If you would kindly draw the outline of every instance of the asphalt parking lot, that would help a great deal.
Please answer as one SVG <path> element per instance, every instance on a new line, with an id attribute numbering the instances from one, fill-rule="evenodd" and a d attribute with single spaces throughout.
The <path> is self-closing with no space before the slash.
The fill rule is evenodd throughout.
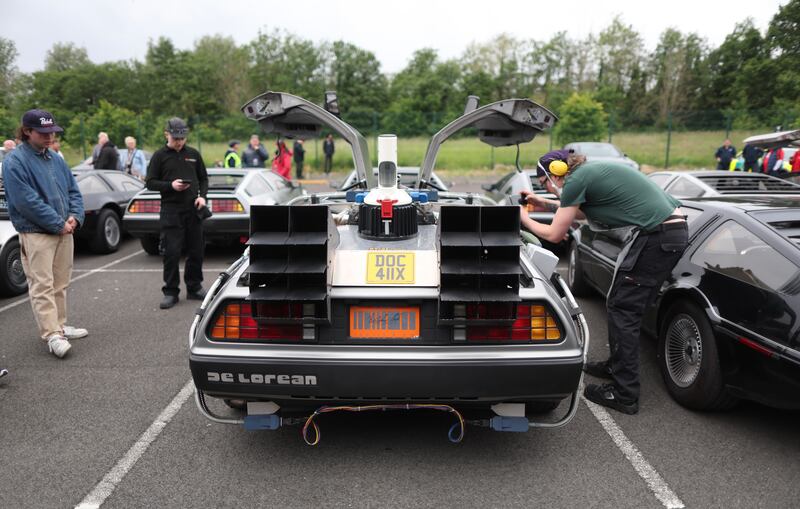
<path id="1" fill-rule="evenodd" d="M 516 434 L 468 428 L 464 441 L 456 446 L 448 441 L 449 416 L 393 413 L 325 416 L 319 421 L 323 441 L 313 448 L 303 443 L 298 426 L 271 432 L 248 432 L 240 428 L 210 423 L 198 413 L 191 396 L 187 353 L 188 327 L 197 303 L 183 300 L 172 310 L 160 311 L 161 259 L 144 254 L 137 241 L 127 238 L 119 252 L 102 257 L 79 251 L 69 292 L 69 323 L 90 329 L 89 337 L 75 341 L 67 359 L 57 360 L 36 337 L 32 313 L 26 298 L 0 299 L 0 365 L 12 371 L 0 384 L 0 507 L 16 507 L 180 507 L 327 506 L 344 507 L 797 507 L 800 490 L 800 439 L 797 428 L 800 414 L 744 403 L 725 413 L 698 413 L 679 407 L 666 393 L 656 366 L 653 341 L 643 340 L 641 413 L 631 417 L 581 402 L 576 418 L 564 428 Z M 580 300 L 592 330 L 591 359 L 607 356 L 604 302 L 600 297 Z M 233 249 L 209 248 L 205 264 L 207 284 L 239 254 Z"/>

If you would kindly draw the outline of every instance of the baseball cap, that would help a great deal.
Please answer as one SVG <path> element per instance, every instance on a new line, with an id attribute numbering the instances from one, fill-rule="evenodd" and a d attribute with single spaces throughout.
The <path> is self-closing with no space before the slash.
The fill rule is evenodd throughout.
<path id="1" fill-rule="evenodd" d="M 31 128 L 40 133 L 46 133 L 63 132 L 63 129 L 57 125 L 51 113 L 44 110 L 36 109 L 25 112 L 22 118 L 22 125 L 27 128 Z"/>
<path id="2" fill-rule="evenodd" d="M 189 134 L 189 129 L 185 122 L 181 118 L 177 117 L 173 117 L 168 120 L 166 126 L 165 130 L 171 135 L 175 138 L 184 138 Z"/>
<path id="3" fill-rule="evenodd" d="M 562 149 L 563 150 L 554 150 L 547 153 L 540 158 L 537 165 L 537 177 L 545 176 L 546 172 L 549 172 L 558 176 L 562 176 L 566 173 L 566 169 L 562 169 L 561 165 L 552 166 L 554 162 L 562 162 L 564 167 L 566 167 L 566 162 L 570 152 Z M 560 174 L 559 172 L 563 170 Z"/>
<path id="4" fill-rule="evenodd" d="M 239 140 L 231 140 L 228 145 L 229 145 L 230 148 L 232 148 L 235 146 L 240 144 Z"/>

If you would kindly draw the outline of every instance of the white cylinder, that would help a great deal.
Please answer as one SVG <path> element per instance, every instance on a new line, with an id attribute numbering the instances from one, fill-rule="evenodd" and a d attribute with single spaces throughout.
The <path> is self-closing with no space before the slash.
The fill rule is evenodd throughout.
<path id="1" fill-rule="evenodd" d="M 397 167 L 397 136 L 392 134 L 383 134 L 378 136 L 377 146 L 378 144 L 378 164 L 387 161 L 391 162 Z"/>

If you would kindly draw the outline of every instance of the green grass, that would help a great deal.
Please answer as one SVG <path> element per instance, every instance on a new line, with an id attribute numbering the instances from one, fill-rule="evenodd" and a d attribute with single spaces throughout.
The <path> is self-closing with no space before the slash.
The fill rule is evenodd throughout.
<path id="1" fill-rule="evenodd" d="M 460 173 L 482 172 L 493 169 L 499 172 L 513 167 L 516 154 L 516 147 L 493 148 L 473 138 L 460 138 L 447 141 L 441 148 L 436 164 L 437 170 L 448 170 Z M 671 134 L 669 164 L 670 168 L 689 169 L 715 167 L 714 153 L 725 137 L 725 131 L 675 131 Z M 667 132 L 621 132 L 613 135 L 612 142 L 630 157 L 649 169 L 664 169 L 667 143 Z M 398 163 L 402 166 L 420 166 L 429 141 L 427 137 L 399 138 L 398 147 Z M 520 163 L 524 168 L 534 167 L 539 157 L 551 148 L 549 135 L 543 135 L 520 147 Z M 321 140 L 308 140 L 306 144 L 306 165 L 315 173 L 321 172 L 323 156 Z M 226 143 L 203 143 L 201 139 L 200 148 L 207 165 L 211 166 L 222 160 L 227 147 Z M 338 139 L 334 159 L 334 171 L 345 172 L 352 168 L 352 160 L 346 143 Z M 748 136 L 767 132 L 763 130 L 733 131 L 729 135 L 736 149 L 741 151 L 743 139 Z M 65 154 L 71 167 L 82 160 L 82 154 L 77 150 L 67 150 Z M 375 137 L 369 137 L 368 141 L 371 157 L 376 165 Z M 275 147 L 274 138 L 266 141 L 266 145 L 272 157 Z M 188 143 L 198 148 L 197 140 L 190 138 Z M 151 151 L 154 147 L 145 147 Z"/>

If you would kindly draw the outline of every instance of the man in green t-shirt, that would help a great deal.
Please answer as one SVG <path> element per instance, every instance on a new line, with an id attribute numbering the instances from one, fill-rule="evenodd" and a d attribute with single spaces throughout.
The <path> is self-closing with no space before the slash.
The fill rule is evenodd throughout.
<path id="1" fill-rule="evenodd" d="M 587 363 L 584 370 L 591 375 L 611 379 L 613 383 L 587 385 L 584 394 L 589 401 L 630 414 L 638 413 L 639 388 L 639 339 L 641 322 L 645 310 L 652 302 L 686 248 L 688 236 L 685 216 L 681 215 L 680 202 L 667 194 L 643 174 L 623 164 L 602 161 L 588 162 L 584 156 L 571 154 L 566 163 L 556 160 L 548 166 L 546 177 L 560 198 L 560 204 L 550 226 L 530 219 L 525 208 L 520 211 L 522 225 L 541 238 L 556 243 L 564 238 L 574 220 L 585 218 L 596 228 L 608 229 L 629 227 L 637 233 L 621 253 L 616 273 L 607 297 L 608 332 L 610 355 L 607 361 Z M 544 199 L 534 194 L 525 193 L 529 203 L 543 205 Z"/>

